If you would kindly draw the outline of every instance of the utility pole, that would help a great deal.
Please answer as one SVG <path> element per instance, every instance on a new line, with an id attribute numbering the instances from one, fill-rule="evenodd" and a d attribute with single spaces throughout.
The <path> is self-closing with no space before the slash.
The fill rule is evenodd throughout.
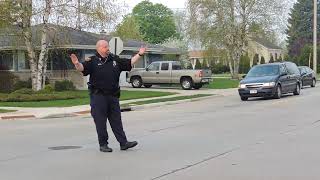
<path id="1" fill-rule="evenodd" d="M 313 31 L 313 69 L 317 74 L 317 0 L 314 0 L 314 23 L 313 28 L 314 26 Z"/>

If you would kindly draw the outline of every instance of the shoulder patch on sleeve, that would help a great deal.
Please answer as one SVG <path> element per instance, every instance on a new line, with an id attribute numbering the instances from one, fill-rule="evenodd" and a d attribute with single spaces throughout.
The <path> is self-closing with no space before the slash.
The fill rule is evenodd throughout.
<path id="1" fill-rule="evenodd" d="M 92 60 L 94 56 L 90 56 L 90 57 L 85 58 L 85 62 L 86 61 L 88 62 Z"/>

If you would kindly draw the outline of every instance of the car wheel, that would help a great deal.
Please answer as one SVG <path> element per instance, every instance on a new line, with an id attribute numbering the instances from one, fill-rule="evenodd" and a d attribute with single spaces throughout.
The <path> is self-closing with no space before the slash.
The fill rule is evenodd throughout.
<path id="1" fill-rule="evenodd" d="M 315 87 L 316 85 L 316 79 L 313 79 L 311 87 Z"/>
<path id="2" fill-rule="evenodd" d="M 198 89 L 202 88 L 203 85 L 201 84 L 195 84 L 194 87 L 194 89 Z"/>
<path id="3" fill-rule="evenodd" d="M 280 99 L 282 96 L 282 89 L 280 85 L 278 85 L 276 89 L 276 91 L 274 97 L 276 99 Z"/>
<path id="4" fill-rule="evenodd" d="M 183 78 L 181 81 L 181 87 L 185 90 L 190 90 L 192 87 L 192 80 L 189 78 Z"/>
<path id="5" fill-rule="evenodd" d="M 147 88 L 151 88 L 152 86 L 152 84 L 144 84 L 144 87 Z"/>
<path id="6" fill-rule="evenodd" d="M 142 79 L 139 77 L 133 77 L 131 81 L 132 83 L 132 87 L 135 88 L 141 88 L 142 84 Z"/>
<path id="7" fill-rule="evenodd" d="M 296 88 L 294 92 L 292 93 L 295 95 L 300 95 L 301 89 L 300 85 L 298 82 L 296 85 Z"/>
<path id="8" fill-rule="evenodd" d="M 247 101 L 248 99 L 248 97 L 242 97 L 241 95 L 241 100 L 243 101 Z"/>

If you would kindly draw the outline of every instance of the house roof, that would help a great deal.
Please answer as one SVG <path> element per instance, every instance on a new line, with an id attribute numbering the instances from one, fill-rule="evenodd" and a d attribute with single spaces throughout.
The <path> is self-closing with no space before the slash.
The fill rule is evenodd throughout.
<path id="1" fill-rule="evenodd" d="M 282 48 L 274 44 L 266 39 L 257 37 L 251 37 L 251 41 L 252 40 L 256 42 L 269 49 L 277 49 L 282 50 Z"/>
<path id="2" fill-rule="evenodd" d="M 189 51 L 189 57 L 192 58 L 203 58 L 205 53 L 204 51 L 200 50 L 196 51 Z"/>
<path id="3" fill-rule="evenodd" d="M 57 48 L 68 48 L 95 49 L 96 43 L 98 40 L 103 39 L 110 41 L 113 36 L 103 34 L 99 34 L 78 30 L 68 27 L 49 24 L 48 37 L 48 42 L 50 47 Z M 0 49 L 16 47 L 14 48 L 20 48 L 25 46 L 22 38 L 15 34 L 19 33 L 18 27 L 14 27 L 8 31 L 8 29 L 0 31 Z M 145 42 L 133 40 L 124 40 L 124 50 L 136 50 L 143 45 L 146 45 L 151 53 L 153 52 L 170 54 L 181 54 L 181 51 L 177 48 L 168 48 L 163 46 L 145 43 Z M 40 48 L 42 24 L 40 25 L 36 25 L 32 27 L 33 40 L 34 46 Z M 11 31 L 16 31 L 16 33 L 11 33 L 11 35 L 7 32 L 13 32 Z"/>

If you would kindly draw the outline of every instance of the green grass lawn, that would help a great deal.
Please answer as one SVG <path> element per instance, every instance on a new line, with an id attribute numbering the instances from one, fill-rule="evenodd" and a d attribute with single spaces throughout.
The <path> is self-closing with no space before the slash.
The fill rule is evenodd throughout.
<path id="1" fill-rule="evenodd" d="M 0 109 L 0 113 L 5 113 L 12 112 L 16 112 L 16 110 L 10 110 L 4 109 Z"/>
<path id="2" fill-rule="evenodd" d="M 122 105 L 122 107 L 126 107 L 134 105 L 139 105 L 150 104 L 164 102 L 176 101 L 180 100 L 184 100 L 198 98 L 203 97 L 212 96 L 212 94 L 196 94 L 198 95 L 182 96 L 175 97 L 169 98 L 164 98 L 152 100 L 141 101 L 125 104 Z"/>
<path id="3" fill-rule="evenodd" d="M 43 101 L 39 101 L 33 102 L 35 101 L 27 102 L 0 102 L 0 107 L 66 107 L 89 104 L 90 100 L 89 101 L 89 96 L 87 91 L 74 91 L 72 92 L 64 92 L 67 93 L 76 93 L 81 97 L 79 98 L 75 99 L 59 100 Z M 122 101 L 124 100 L 128 100 L 144 98 L 159 97 L 171 95 L 176 94 L 174 93 L 164 92 L 144 91 L 121 91 L 121 96 L 120 100 Z"/>
<path id="4" fill-rule="evenodd" d="M 213 89 L 222 89 L 237 88 L 239 84 L 239 80 L 233 80 L 229 78 L 215 78 L 214 77 L 213 82 L 211 82 L 208 86 L 207 84 L 208 88 Z"/>

